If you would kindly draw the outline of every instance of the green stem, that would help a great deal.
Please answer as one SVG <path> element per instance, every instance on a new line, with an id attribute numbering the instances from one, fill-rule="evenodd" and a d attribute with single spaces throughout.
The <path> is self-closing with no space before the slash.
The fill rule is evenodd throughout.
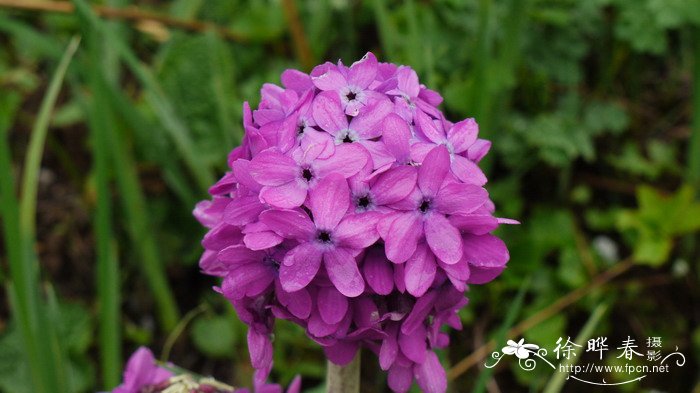
<path id="1" fill-rule="evenodd" d="M 360 393 L 360 362 L 361 354 L 359 350 L 354 359 L 348 364 L 344 366 L 339 366 L 329 361 L 327 363 L 327 372 L 326 393 Z"/>

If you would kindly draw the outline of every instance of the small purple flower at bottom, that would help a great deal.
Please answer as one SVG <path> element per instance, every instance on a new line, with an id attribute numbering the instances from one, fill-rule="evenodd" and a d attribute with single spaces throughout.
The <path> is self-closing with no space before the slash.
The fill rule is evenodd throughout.
<path id="1" fill-rule="evenodd" d="M 123 383 L 113 390 L 113 393 L 140 393 L 147 387 L 154 387 L 166 381 L 173 376 L 172 372 L 162 367 L 157 364 L 152 352 L 148 348 L 140 347 L 129 359 L 123 375 L 124 380 Z"/>

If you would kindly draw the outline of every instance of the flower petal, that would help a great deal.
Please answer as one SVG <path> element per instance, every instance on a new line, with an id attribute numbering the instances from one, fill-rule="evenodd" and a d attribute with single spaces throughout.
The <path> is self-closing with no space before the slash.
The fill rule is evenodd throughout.
<path id="1" fill-rule="evenodd" d="M 488 181 L 482 170 L 472 161 L 462 156 L 455 154 L 452 159 L 451 168 L 453 174 L 460 180 L 466 183 L 482 186 Z"/>
<path id="2" fill-rule="evenodd" d="M 402 353 L 409 359 L 417 363 L 422 363 L 426 360 L 427 348 L 427 333 L 424 325 L 420 324 L 409 334 L 398 333 L 398 342 Z"/>
<path id="3" fill-rule="evenodd" d="M 371 52 L 367 52 L 363 58 L 351 65 L 348 75 L 348 83 L 363 88 L 367 88 L 374 79 L 377 73 L 377 67 L 378 63 L 376 57 Z"/>
<path id="4" fill-rule="evenodd" d="M 477 235 L 480 235 L 488 233 L 494 230 L 498 227 L 499 223 L 497 218 L 490 215 L 482 214 L 470 214 L 468 215 L 459 215 L 451 216 L 449 219 L 453 226 L 462 231 Z"/>
<path id="5" fill-rule="evenodd" d="M 372 104 L 364 108 L 362 112 L 357 117 L 353 118 L 349 125 L 349 129 L 356 131 L 360 135 L 362 139 L 371 139 L 381 136 L 382 132 L 382 124 L 386 116 L 392 112 L 393 108 L 393 104 L 388 99 L 381 99 L 376 101 Z"/>
<path id="6" fill-rule="evenodd" d="M 391 113 L 384 118 L 382 129 L 382 139 L 388 151 L 401 163 L 405 163 L 409 161 L 410 157 L 410 147 L 409 142 L 411 138 L 411 132 L 408 123 L 398 115 L 393 113 Z"/>
<path id="7" fill-rule="evenodd" d="M 248 250 L 244 245 L 233 245 L 221 250 L 218 254 L 217 258 L 226 265 L 231 268 L 236 267 L 241 265 L 257 263 L 263 260 L 265 253 L 261 251 Z"/>
<path id="8" fill-rule="evenodd" d="M 233 200 L 227 206 L 224 212 L 224 221 L 232 225 L 242 226 L 255 221 L 259 215 L 266 207 L 262 204 L 257 196 L 249 196 L 247 197 L 240 197 Z"/>
<path id="9" fill-rule="evenodd" d="M 417 248 L 413 255 L 407 260 L 405 268 L 405 276 L 406 290 L 412 295 L 416 297 L 422 296 L 432 286 L 436 274 L 437 268 L 434 256 L 423 242 Z"/>
<path id="10" fill-rule="evenodd" d="M 473 118 L 468 118 L 453 125 L 449 130 L 447 134 L 447 138 L 452 145 L 455 153 L 460 153 L 466 150 L 476 141 L 479 129 L 478 125 Z"/>
<path id="11" fill-rule="evenodd" d="M 375 212 L 365 212 L 367 213 L 353 214 L 345 216 L 335 229 L 333 233 L 338 245 L 345 247 L 356 249 L 362 249 L 368 247 L 373 244 L 378 240 L 379 236 L 376 230 L 376 226 L 381 214 Z"/>
<path id="12" fill-rule="evenodd" d="M 384 238 L 385 242 L 385 250 L 387 258 L 395 263 L 403 263 L 414 253 L 419 239 L 423 232 L 422 226 L 416 214 L 410 212 L 397 215 L 389 228 L 387 236 Z"/>
<path id="13" fill-rule="evenodd" d="M 396 393 L 403 393 L 408 392 L 411 386 L 413 379 L 413 374 L 410 367 L 403 366 L 395 363 L 389 370 L 387 380 L 387 382 L 392 391 Z"/>
<path id="14" fill-rule="evenodd" d="M 442 261 L 447 264 L 452 264 L 458 262 L 462 257 L 463 252 L 462 239 L 458 230 L 441 214 L 432 214 L 425 222 L 425 234 L 428 244 L 435 255 Z"/>
<path id="15" fill-rule="evenodd" d="M 324 352 L 327 358 L 332 362 L 337 365 L 346 365 L 350 363 L 354 358 L 359 348 L 357 342 L 349 341 L 339 341 L 335 344 L 324 348 Z"/>
<path id="16" fill-rule="evenodd" d="M 260 214 L 260 221 L 266 225 L 271 230 L 286 238 L 304 240 L 309 239 L 315 232 L 315 227 L 306 213 L 300 210 L 268 210 Z"/>
<path id="17" fill-rule="evenodd" d="M 418 185 L 423 194 L 430 197 L 435 196 L 440 188 L 446 175 L 450 169 L 450 159 L 448 150 L 443 144 L 432 149 L 426 156 L 419 169 L 418 178 Z"/>
<path id="18" fill-rule="evenodd" d="M 250 174 L 255 181 L 262 185 L 271 186 L 278 186 L 292 181 L 295 177 L 298 170 L 298 166 L 294 160 L 287 156 L 273 150 L 267 150 L 260 153 L 254 157 L 249 166 Z"/>
<path id="19" fill-rule="evenodd" d="M 465 235 L 463 239 L 464 259 L 469 263 L 471 274 L 468 283 L 475 284 L 482 284 L 491 281 L 496 277 L 504 270 L 509 259 L 509 253 L 504 242 L 495 236 L 487 234 L 482 236 L 472 235 Z"/>
<path id="20" fill-rule="evenodd" d="M 393 365 L 398 353 L 398 340 L 397 342 L 398 325 L 394 323 L 390 323 L 386 329 L 387 337 L 383 340 L 380 348 L 379 357 L 380 368 L 383 370 L 387 370 Z"/>
<path id="21" fill-rule="evenodd" d="M 341 174 L 345 179 L 356 174 L 366 165 L 370 158 L 366 149 L 361 145 L 357 143 L 346 143 L 335 147 L 335 151 L 331 156 L 326 159 L 316 161 L 315 163 L 318 176 L 324 177 L 332 173 Z"/>
<path id="22" fill-rule="evenodd" d="M 285 257 L 279 271 L 279 278 L 283 289 L 288 292 L 294 292 L 304 288 L 313 280 L 319 270 L 322 258 L 322 254 L 312 243 L 303 243 L 288 252 Z"/>
<path id="23" fill-rule="evenodd" d="M 414 365 L 414 372 L 416 381 L 424 393 L 444 393 L 447 388 L 447 382 L 445 370 L 440 363 L 437 356 L 434 352 L 429 351 L 424 362 L 421 364 Z"/>
<path id="24" fill-rule="evenodd" d="M 300 71 L 293 69 L 287 69 L 282 73 L 281 77 L 281 81 L 285 88 L 294 90 L 298 92 L 302 92 L 313 88 L 314 86 L 311 80 L 310 76 Z"/>
<path id="25" fill-rule="evenodd" d="M 273 350 L 271 340 L 267 334 L 257 332 L 255 329 L 249 327 L 247 337 L 248 346 L 250 354 L 251 363 L 254 368 L 259 369 L 268 367 L 272 362 L 272 358 Z"/>
<path id="26" fill-rule="evenodd" d="M 314 218 L 316 227 L 323 230 L 331 230 L 335 228 L 341 220 L 347 211 L 350 205 L 350 194 L 349 187 L 346 180 L 340 175 L 334 173 L 321 179 L 318 184 L 309 194 L 309 206 Z"/>
<path id="27" fill-rule="evenodd" d="M 321 90 L 325 91 L 332 90 L 337 90 L 347 85 L 347 82 L 345 78 L 340 72 L 335 69 L 328 69 L 325 73 L 317 77 L 312 77 L 312 81 L 315 86 Z"/>
<path id="28" fill-rule="evenodd" d="M 363 267 L 364 276 L 368 284 L 372 290 L 379 295 L 388 295 L 392 291 L 394 286 L 393 281 L 393 276 L 392 263 L 389 262 L 380 248 L 373 247 L 366 254 Z"/>
<path id="29" fill-rule="evenodd" d="M 348 297 L 355 297 L 360 295 L 364 290 L 364 281 L 359 271 L 356 260 L 350 252 L 343 248 L 335 248 L 337 249 L 325 252 L 323 257 L 325 266 L 331 281 L 342 294 Z"/>
<path id="30" fill-rule="evenodd" d="M 414 166 L 400 166 L 389 170 L 378 177 L 372 187 L 373 198 L 376 205 L 388 205 L 399 201 L 408 196 L 415 187 L 417 179 L 418 173 Z"/>
<path id="31" fill-rule="evenodd" d="M 343 320 L 348 309 L 348 299 L 344 296 L 333 287 L 324 287 L 318 290 L 317 301 L 318 307 L 321 318 L 328 324 L 336 324 Z"/>
<path id="32" fill-rule="evenodd" d="M 308 290 L 304 288 L 294 292 L 287 292 L 280 286 L 276 292 L 277 298 L 289 311 L 294 316 L 301 319 L 306 319 L 310 316 L 312 308 L 312 300 Z"/>
<path id="33" fill-rule="evenodd" d="M 272 206 L 283 209 L 290 209 L 298 207 L 302 205 L 306 199 L 307 195 L 307 189 L 296 181 L 294 181 L 278 186 L 266 186 L 261 189 L 259 196 L 262 201 Z"/>
<path id="34" fill-rule="evenodd" d="M 414 119 L 418 130 L 430 141 L 438 145 L 443 143 L 447 140 L 443 129 L 437 126 L 431 117 L 419 110 L 415 112 Z"/>
<path id="35" fill-rule="evenodd" d="M 313 101 L 312 108 L 313 117 L 319 127 L 333 135 L 337 134 L 337 132 L 348 128 L 348 123 L 339 98 L 337 92 L 333 91 L 327 91 L 319 94 Z"/>
<path id="36" fill-rule="evenodd" d="M 466 215 L 471 213 L 483 205 L 488 198 L 488 194 L 484 188 L 470 184 L 453 183 L 445 186 L 440 189 L 434 201 L 435 208 L 442 213 L 451 215 L 453 214 L 462 215 Z"/>

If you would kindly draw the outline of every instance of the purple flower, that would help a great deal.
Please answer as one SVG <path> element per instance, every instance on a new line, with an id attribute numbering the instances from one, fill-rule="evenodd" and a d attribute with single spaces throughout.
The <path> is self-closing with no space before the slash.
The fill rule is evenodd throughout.
<path id="1" fill-rule="evenodd" d="M 209 191 L 214 199 L 197 204 L 194 214 L 209 231 L 204 237 L 200 266 L 204 273 L 224 278 L 219 290 L 233 305 L 241 320 L 248 325 L 248 346 L 255 373 L 255 391 L 281 392 L 282 387 L 265 383 L 273 367 L 272 342 L 275 319 L 286 319 L 304 328 L 308 337 L 323 347 L 327 359 L 341 365 L 351 361 L 361 346 L 375 353 L 393 391 L 408 392 L 414 380 L 424 392 L 441 393 L 447 389 L 446 377 L 435 351 L 448 345 L 450 339 L 444 328 L 462 328 L 457 312 L 467 304 L 467 285 L 489 283 L 505 269 L 510 255 L 504 243 L 491 233 L 501 224 L 517 224 L 514 220 L 497 218 L 484 186 L 488 180 L 477 165 L 490 149 L 491 142 L 478 138 L 478 126 L 473 118 L 451 123 L 438 108 L 443 97 L 419 83 L 418 75 L 409 67 L 380 62 L 370 53 L 347 68 L 341 62 L 320 64 L 309 74 L 287 69 L 281 76 L 282 87 L 266 83 L 261 90 L 261 104 L 254 110 L 244 103 L 243 117 L 244 137 L 240 146 L 228 155 L 229 170 Z"/>
<path id="2" fill-rule="evenodd" d="M 147 387 L 152 387 L 167 381 L 174 374 L 163 367 L 158 366 L 152 352 L 147 348 L 141 347 L 129 358 L 124 372 L 123 383 L 113 390 L 113 393 L 138 393 Z"/>
<path id="3" fill-rule="evenodd" d="M 284 289 L 291 292 L 305 288 L 314 278 L 319 270 L 322 261 L 331 281 L 342 294 L 349 297 L 359 296 L 364 289 L 364 281 L 359 271 L 355 257 L 362 249 L 374 243 L 378 237 L 374 228 L 376 224 L 376 216 L 371 214 L 359 214 L 345 215 L 350 206 L 349 188 L 345 179 L 339 174 L 332 174 L 322 179 L 310 193 L 309 206 L 313 221 L 304 210 L 270 210 L 262 213 L 259 220 L 284 238 L 300 241 L 299 245 L 289 251 L 283 261 L 280 270 L 280 280 Z"/>

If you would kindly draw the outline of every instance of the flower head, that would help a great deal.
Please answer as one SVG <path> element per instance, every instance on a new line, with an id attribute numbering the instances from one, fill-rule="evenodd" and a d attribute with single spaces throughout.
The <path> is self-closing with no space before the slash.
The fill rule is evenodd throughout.
<path id="1" fill-rule="evenodd" d="M 210 190 L 213 200 L 199 203 L 194 214 L 209 231 L 202 242 L 205 250 L 199 265 L 206 274 L 224 277 L 220 292 L 230 300 L 242 320 L 249 326 L 248 344 L 258 383 L 265 381 L 272 367 L 271 333 L 276 318 L 289 320 L 305 328 L 308 336 L 324 348 L 327 357 L 338 365 L 350 362 L 361 346 L 378 354 L 380 367 L 388 372 L 388 384 L 395 392 L 407 392 L 414 379 L 425 392 L 445 392 L 447 379 L 434 351 L 449 344 L 442 327 L 462 328 L 457 312 L 468 303 L 464 295 L 468 284 L 482 284 L 494 279 L 506 266 L 509 256 L 505 243 L 490 233 L 500 225 L 517 222 L 493 217 L 494 207 L 484 187 L 487 180 L 477 164 L 490 149 L 490 142 L 478 138 L 478 126 L 474 118 L 450 123 L 438 108 L 443 98 L 419 83 L 417 74 L 409 67 L 378 62 L 371 52 L 352 65 L 325 63 L 307 74 L 292 69 L 282 73 L 282 88 L 268 83 L 261 89 L 261 105 L 254 111 L 245 103 L 243 119 L 245 134 L 241 145 L 229 155 L 229 171 Z"/>

